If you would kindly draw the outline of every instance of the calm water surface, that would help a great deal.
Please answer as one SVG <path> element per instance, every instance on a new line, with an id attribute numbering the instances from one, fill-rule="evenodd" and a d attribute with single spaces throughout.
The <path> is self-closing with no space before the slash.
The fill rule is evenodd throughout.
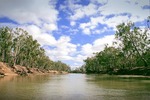
<path id="1" fill-rule="evenodd" d="M 75 74 L 67 74 L 65 75 L 47 75 L 29 76 L 25 77 L 15 76 L 7 76 L 3 78 L 0 78 L 0 100 L 150 100 L 150 79 L 148 78 L 128 78 L 116 76 L 100 75 L 95 75 Z"/>

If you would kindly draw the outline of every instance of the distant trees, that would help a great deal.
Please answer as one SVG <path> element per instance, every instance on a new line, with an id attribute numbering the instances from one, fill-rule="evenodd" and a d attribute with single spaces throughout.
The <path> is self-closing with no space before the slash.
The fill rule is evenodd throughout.
<path id="1" fill-rule="evenodd" d="M 83 66 L 76 68 L 73 70 L 71 70 L 71 73 L 85 73 L 85 67 Z"/>
<path id="2" fill-rule="evenodd" d="M 103 51 L 97 52 L 94 57 L 88 58 L 85 61 L 85 66 L 84 64 L 87 73 L 114 73 L 118 71 L 119 70 L 132 70 L 134 69 L 144 67 L 142 68 L 146 69 L 150 68 L 150 39 L 149 35 L 148 30 L 141 30 L 140 28 L 136 27 L 135 27 L 133 23 L 130 22 L 126 24 L 124 23 L 123 23 L 117 26 L 117 30 L 115 36 L 115 37 L 118 42 L 113 42 L 119 46 L 117 48 L 112 46 L 113 47 L 110 47 L 106 46 Z"/>
<path id="3" fill-rule="evenodd" d="M 120 66 L 121 58 L 122 57 L 119 57 L 121 54 L 120 50 L 113 47 L 108 47 L 106 46 L 104 50 L 100 52 L 96 53 L 95 52 L 95 56 L 90 58 L 86 58 L 88 59 L 84 60 L 85 62 L 85 66 L 86 72 L 91 73 L 104 73 L 112 71 L 114 69 L 116 69 L 122 66 Z"/>
<path id="4" fill-rule="evenodd" d="M 55 62 L 49 59 L 49 57 L 45 55 L 45 51 L 40 45 L 37 41 L 38 40 L 34 40 L 32 36 L 28 34 L 29 33 L 20 28 L 13 29 L 6 27 L 2 27 L 4 28 L 0 28 L 0 61 L 7 63 L 11 66 L 19 65 L 28 67 L 28 68 L 32 67 L 42 69 L 47 69 L 63 71 L 70 71 L 70 67 L 67 65 L 61 62 L 62 61 Z"/>

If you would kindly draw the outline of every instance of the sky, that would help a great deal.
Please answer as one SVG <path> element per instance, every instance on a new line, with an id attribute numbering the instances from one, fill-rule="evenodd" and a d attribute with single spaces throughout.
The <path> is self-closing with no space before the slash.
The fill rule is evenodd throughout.
<path id="1" fill-rule="evenodd" d="M 30 35 L 32 35 L 34 39 L 36 39 L 45 50 L 47 56 L 54 61 L 58 61 L 59 60 L 67 64 L 72 68 L 80 67 L 85 63 L 82 61 L 88 57 L 92 57 L 94 52 L 98 52 L 103 50 L 106 44 L 111 46 L 114 39 L 114 35 L 116 30 L 116 26 L 121 23 L 126 22 L 132 21 L 138 26 L 142 28 L 147 28 L 147 17 L 150 16 L 150 0 L 0 0 L 0 27 L 7 26 L 14 28 L 19 27 L 24 29 L 28 31 Z"/>

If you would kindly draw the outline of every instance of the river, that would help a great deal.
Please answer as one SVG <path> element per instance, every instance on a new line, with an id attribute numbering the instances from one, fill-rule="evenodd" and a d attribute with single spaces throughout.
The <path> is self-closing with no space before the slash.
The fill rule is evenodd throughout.
<path id="1" fill-rule="evenodd" d="M 0 100 L 150 100 L 150 78 L 136 78 L 138 77 L 133 78 L 129 78 L 117 76 L 101 75 L 96 75 L 76 74 L 66 74 L 64 75 L 46 75 L 28 76 L 24 77 L 20 76 L 6 76 L 2 78 L 0 78 Z"/>

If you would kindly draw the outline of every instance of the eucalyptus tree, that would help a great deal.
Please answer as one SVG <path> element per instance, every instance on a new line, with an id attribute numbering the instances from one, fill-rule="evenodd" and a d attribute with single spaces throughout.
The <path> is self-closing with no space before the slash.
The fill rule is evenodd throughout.
<path id="1" fill-rule="evenodd" d="M 117 37 L 115 38 L 121 41 L 121 47 L 120 47 L 124 53 L 124 54 L 126 58 L 127 61 L 127 58 L 130 64 L 131 62 L 131 66 L 136 66 L 136 61 L 141 60 L 143 61 L 145 67 L 149 66 L 148 65 L 147 59 L 142 55 L 150 48 L 148 47 L 150 44 L 149 35 L 148 30 L 141 30 L 140 28 L 136 27 L 135 27 L 133 23 L 130 22 L 126 24 L 124 23 L 123 23 L 117 26 L 117 31 L 115 35 Z"/>
<path id="2" fill-rule="evenodd" d="M 119 53 L 120 55 L 120 51 L 119 49 L 114 47 L 110 47 L 106 46 L 103 51 L 102 51 L 95 53 L 95 56 L 90 58 L 87 58 L 85 61 L 85 66 L 86 72 L 87 72 L 102 73 L 100 72 L 104 73 L 112 71 L 115 69 L 118 69 L 119 68 L 119 64 L 117 63 L 119 58 L 118 57 Z"/>
<path id="3" fill-rule="evenodd" d="M 13 37 L 14 35 L 13 40 L 13 45 L 12 49 L 13 57 L 13 66 L 15 66 L 17 62 L 18 65 L 19 63 L 19 57 L 22 52 L 22 51 L 25 47 L 26 42 L 25 44 L 26 41 L 25 41 L 28 35 L 28 33 L 24 30 L 20 28 L 17 28 L 13 30 Z"/>
<path id="4" fill-rule="evenodd" d="M 11 57 L 11 52 L 12 42 L 13 44 L 12 40 L 13 34 L 11 34 L 12 31 L 13 30 L 7 27 L 2 27 L 4 28 L 0 28 L 0 60 L 4 62 L 7 62 L 8 63 Z"/>
<path id="5" fill-rule="evenodd" d="M 37 40 L 34 40 L 32 36 L 26 31 L 20 28 L 17 28 L 13 29 L 6 27 L 2 27 L 4 28 L 0 28 L 0 61 L 8 63 L 12 65 L 12 66 L 19 65 L 24 66 L 29 68 L 30 67 L 35 67 L 41 69 L 45 69 L 49 70 L 50 69 L 62 71 L 69 71 L 70 69 L 70 67 L 64 63 L 60 62 L 62 61 L 55 62 L 51 60 L 47 55 L 46 57 L 45 51 L 38 42 Z"/>
<path id="6" fill-rule="evenodd" d="M 96 65 L 95 61 L 96 63 L 95 57 L 91 57 L 91 59 L 89 56 L 88 58 L 84 60 L 85 64 L 85 68 L 87 73 L 95 73 L 96 71 Z"/>

